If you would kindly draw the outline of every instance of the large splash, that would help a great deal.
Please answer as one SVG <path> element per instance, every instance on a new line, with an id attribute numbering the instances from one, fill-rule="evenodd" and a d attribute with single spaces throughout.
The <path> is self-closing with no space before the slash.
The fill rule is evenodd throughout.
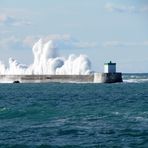
<path id="1" fill-rule="evenodd" d="M 7 68 L 1 61 L 0 64 L 0 74 L 3 75 L 19 75 L 32 74 L 39 75 L 44 74 L 48 74 L 55 75 L 53 74 L 66 75 L 74 75 L 72 74 L 78 75 L 82 75 L 90 74 L 91 70 L 91 63 L 87 56 L 83 55 L 75 56 L 77 55 L 71 54 L 66 60 L 66 58 L 58 56 L 57 51 L 56 45 L 55 45 L 54 41 L 50 40 L 44 44 L 41 38 L 39 41 L 35 43 L 32 49 L 33 50 L 34 60 L 33 64 L 27 66 L 23 64 L 21 64 L 16 60 L 12 58 L 9 58 L 9 65 Z"/>

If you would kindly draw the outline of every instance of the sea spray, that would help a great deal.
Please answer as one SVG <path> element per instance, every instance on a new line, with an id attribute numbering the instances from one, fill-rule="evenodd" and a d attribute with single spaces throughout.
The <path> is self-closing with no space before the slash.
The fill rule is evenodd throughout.
<path id="1" fill-rule="evenodd" d="M 9 65 L 7 68 L 1 61 L 0 64 L 0 74 L 3 75 L 27 75 L 33 74 L 37 75 L 42 74 L 49 74 L 70 75 L 74 74 L 79 75 L 83 74 L 84 75 L 91 73 L 91 63 L 87 56 L 82 54 L 78 56 L 71 54 L 67 59 L 58 55 L 57 50 L 56 41 L 49 40 L 49 41 L 45 43 L 44 44 L 42 39 L 39 40 L 39 41 L 35 43 L 32 49 L 34 57 L 34 62 L 30 65 L 28 66 L 20 63 L 16 60 L 12 58 L 9 58 Z"/>

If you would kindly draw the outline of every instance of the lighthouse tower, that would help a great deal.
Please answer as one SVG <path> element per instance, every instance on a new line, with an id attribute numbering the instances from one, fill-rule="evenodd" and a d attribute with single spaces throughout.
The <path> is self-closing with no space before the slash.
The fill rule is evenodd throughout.
<path id="1" fill-rule="evenodd" d="M 111 61 L 108 63 L 104 63 L 104 73 L 116 73 L 116 63 L 112 63 Z"/>

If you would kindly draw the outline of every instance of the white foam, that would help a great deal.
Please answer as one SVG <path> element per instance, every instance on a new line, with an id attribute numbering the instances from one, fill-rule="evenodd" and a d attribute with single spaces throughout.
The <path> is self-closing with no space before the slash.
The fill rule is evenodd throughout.
<path id="1" fill-rule="evenodd" d="M 56 43 L 51 40 L 45 43 L 44 44 L 41 38 L 39 41 L 35 43 L 32 49 L 34 57 L 34 63 L 28 66 L 21 64 L 16 60 L 12 58 L 9 59 L 9 65 L 7 69 L 6 66 L 0 62 L 0 74 L 3 75 L 15 75 L 34 74 L 65 74 L 63 75 L 69 74 L 67 75 L 74 74 L 89 74 L 91 71 L 91 63 L 87 56 L 85 55 L 80 55 L 78 56 L 71 54 L 67 59 L 63 57 L 59 57 L 57 53 Z"/>
<path id="2" fill-rule="evenodd" d="M 127 80 L 123 80 L 123 82 L 128 83 L 141 83 L 148 82 L 148 79 L 125 79 Z"/>

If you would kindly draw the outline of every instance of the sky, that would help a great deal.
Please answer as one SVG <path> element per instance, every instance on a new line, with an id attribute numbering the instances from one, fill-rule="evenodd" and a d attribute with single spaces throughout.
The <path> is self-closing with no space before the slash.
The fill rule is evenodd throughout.
<path id="1" fill-rule="evenodd" d="M 32 46 L 39 38 L 43 38 L 45 40 L 50 40 L 50 39 L 58 41 L 59 54 L 66 57 L 73 52 L 75 55 L 84 54 L 88 56 L 92 64 L 92 70 L 102 72 L 103 70 L 103 64 L 110 61 L 117 63 L 117 71 L 125 73 L 141 73 L 145 72 L 148 73 L 148 4 L 148 0 L 123 0 L 125 1 L 117 0 L 27 0 L 23 1 L 17 0 L 0 0 L 0 60 L 7 65 L 9 56 L 17 59 L 20 63 L 29 64 L 33 62 Z"/>

